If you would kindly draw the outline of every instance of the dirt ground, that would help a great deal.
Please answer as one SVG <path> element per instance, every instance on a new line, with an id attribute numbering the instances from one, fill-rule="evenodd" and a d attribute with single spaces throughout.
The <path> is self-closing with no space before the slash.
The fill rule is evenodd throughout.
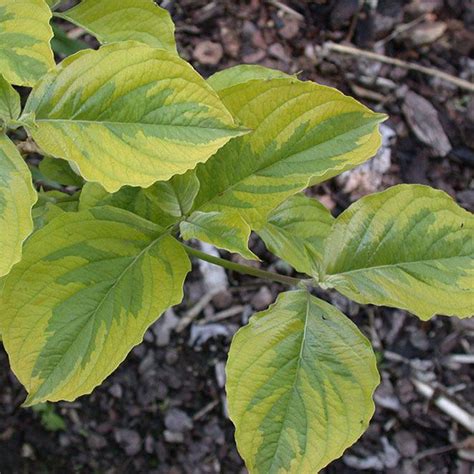
<path id="1" fill-rule="evenodd" d="M 360 196 L 400 182 L 428 184 L 446 191 L 465 207 L 474 211 L 474 95 L 439 76 L 439 70 L 472 83 L 474 76 L 474 3 L 461 0 L 386 0 L 360 2 L 356 0 L 276 1 L 238 1 L 168 0 L 160 3 L 170 10 L 176 22 L 179 50 L 204 76 L 237 63 L 256 63 L 279 69 L 338 88 L 391 117 L 383 126 L 384 149 L 370 164 L 309 190 L 336 214 Z M 154 473 L 159 474 L 246 473 L 233 441 L 233 427 L 225 412 L 224 366 L 231 337 L 254 311 L 264 309 L 283 288 L 196 264 L 187 282 L 184 302 L 164 315 L 147 333 L 143 342 L 99 389 L 75 402 L 46 405 L 34 410 L 19 407 L 26 394 L 9 370 L 6 354 L 0 349 L 0 473 Z M 368 432 L 324 473 L 451 473 L 468 474 L 474 472 L 474 436 L 468 429 L 436 405 L 436 397 L 448 397 L 458 408 L 474 414 L 473 352 L 474 344 L 474 321 L 437 317 L 426 323 L 402 311 L 375 307 L 361 307 L 334 293 L 320 292 L 320 296 L 332 302 L 355 321 L 372 342 L 377 353 L 382 383 L 375 396 L 377 408 Z M 333 43 L 353 46 L 434 69 L 433 75 L 333 51 Z M 282 262 L 274 260 L 255 237 L 251 246 L 267 266 L 282 272 L 292 271 Z M 219 277 L 223 290 L 212 298 L 205 281 Z M 435 392 L 431 400 L 420 393 L 427 387 Z"/>

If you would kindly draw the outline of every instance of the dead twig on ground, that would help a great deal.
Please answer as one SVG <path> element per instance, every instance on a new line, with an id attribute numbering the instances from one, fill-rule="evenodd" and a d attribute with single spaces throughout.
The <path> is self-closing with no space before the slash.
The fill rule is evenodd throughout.
<path id="1" fill-rule="evenodd" d="M 384 55 L 350 46 L 329 42 L 323 43 L 323 51 L 327 53 L 329 52 L 333 52 L 350 55 L 358 57 L 362 57 L 376 61 L 410 70 L 416 71 L 430 76 L 438 78 L 455 85 L 460 88 L 474 92 L 474 84 L 468 81 L 436 69 L 423 66 Z"/>
<path id="2" fill-rule="evenodd" d="M 474 432 L 474 416 L 464 409 L 442 394 L 434 397 L 435 393 L 435 389 L 426 383 L 416 378 L 412 378 L 411 381 L 419 393 L 428 399 L 432 400 L 435 405 L 458 423 L 465 427 L 469 432 Z"/>

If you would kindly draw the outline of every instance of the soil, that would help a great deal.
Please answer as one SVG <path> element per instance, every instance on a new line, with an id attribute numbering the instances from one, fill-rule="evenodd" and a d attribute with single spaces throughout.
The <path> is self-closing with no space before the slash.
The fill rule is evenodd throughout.
<path id="1" fill-rule="evenodd" d="M 474 95 L 436 77 L 326 50 L 327 41 L 351 45 L 436 69 L 472 82 L 474 75 L 474 8 L 470 2 L 459 0 L 383 0 L 365 3 L 361 9 L 357 0 L 281 1 L 238 1 L 170 0 L 161 2 L 174 15 L 180 52 L 205 76 L 236 63 L 258 63 L 336 87 L 390 116 L 385 128 L 386 150 L 365 168 L 323 184 L 309 191 L 337 214 L 358 197 L 400 182 L 428 184 L 446 191 L 464 207 L 474 210 Z M 74 402 L 48 405 L 36 410 L 20 406 L 26 394 L 9 370 L 6 354 L 0 349 L 0 473 L 154 473 L 159 474 L 246 473 L 233 439 L 233 427 L 226 414 L 224 386 L 224 366 L 231 337 L 252 313 L 269 305 L 282 287 L 229 273 L 223 280 L 224 289 L 210 300 L 205 284 L 207 268 L 196 266 L 187 282 L 184 302 L 161 318 L 147 333 L 144 341 L 100 388 Z M 382 472 L 387 473 L 473 473 L 474 438 L 468 430 L 416 389 L 417 380 L 435 389 L 435 397 L 445 395 L 466 412 L 474 413 L 473 361 L 458 356 L 474 354 L 474 321 L 437 317 L 426 323 L 400 310 L 374 307 L 361 307 L 334 293 L 322 292 L 317 294 L 333 303 L 353 319 L 374 344 L 383 381 L 375 396 L 377 410 L 367 433 L 324 473 Z M 292 271 L 271 256 L 256 237 L 251 246 L 267 265 L 283 273 Z M 200 312 L 192 310 L 205 301 Z"/>

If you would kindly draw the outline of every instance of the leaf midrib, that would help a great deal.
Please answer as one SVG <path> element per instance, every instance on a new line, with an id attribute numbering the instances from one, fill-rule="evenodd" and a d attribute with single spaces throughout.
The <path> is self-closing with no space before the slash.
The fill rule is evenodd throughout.
<path id="1" fill-rule="evenodd" d="M 201 203 L 199 207 L 192 210 L 195 211 L 199 210 L 208 205 L 214 201 L 231 192 L 238 186 L 247 179 L 269 169 L 277 164 L 285 161 L 292 158 L 295 154 L 291 154 L 282 158 L 281 160 L 275 160 L 271 163 L 260 168 L 253 169 L 250 173 L 246 174 L 238 180 L 238 181 L 227 188 L 222 192 L 214 195 L 209 199 L 202 203 Z M 370 124 L 365 124 L 338 135 L 334 137 L 329 140 L 324 141 L 315 146 L 318 147 L 324 144 L 331 143 L 332 141 L 336 141 L 348 134 L 366 127 Z M 309 183 L 316 174 L 313 174 L 307 178 L 301 177 L 306 180 L 306 183 Z M 310 149 L 315 147 L 313 146 L 308 148 L 297 153 L 296 154 L 307 152 Z"/>
<path id="2" fill-rule="evenodd" d="M 246 131 L 235 127 L 234 128 L 230 127 L 221 128 L 215 127 L 206 127 L 194 125 L 176 124 L 155 124 L 136 122 L 120 122 L 104 121 L 84 120 L 62 119 L 38 119 L 38 118 L 34 121 L 37 123 L 54 123 L 77 124 L 90 124 L 97 125 L 112 126 L 116 125 L 125 126 L 136 125 L 144 127 L 153 127 L 164 128 L 168 127 L 173 128 L 182 127 L 189 128 L 204 129 L 218 131 L 230 131 L 238 133 L 242 133 Z"/>
<path id="3" fill-rule="evenodd" d="M 389 268 L 398 267 L 406 265 L 414 265 L 422 263 L 439 262 L 456 258 L 468 258 L 472 256 L 468 255 L 457 255 L 455 256 L 445 257 L 436 259 L 430 258 L 432 259 L 410 261 L 406 262 L 401 262 L 388 264 L 371 266 L 359 268 L 352 270 L 345 271 L 333 273 L 327 273 L 326 276 L 332 276 L 345 275 L 359 272 Z"/>
<path id="4" fill-rule="evenodd" d="M 98 312 L 104 303 L 109 297 L 111 293 L 125 275 L 136 263 L 139 259 L 164 237 L 168 236 L 168 232 L 161 234 L 136 255 L 130 264 L 125 267 L 125 268 L 116 279 L 114 283 L 108 290 L 95 309 L 87 316 L 87 320 L 82 326 L 78 334 L 63 355 L 60 361 L 42 382 L 34 394 L 30 393 L 28 397 L 29 401 L 34 400 L 35 396 L 57 371 L 66 354 L 70 351 L 77 339 L 77 336 L 81 334 L 84 329 L 88 326 L 90 322 L 94 320 Z M 72 370 L 69 375 L 72 376 L 74 372 Z"/>

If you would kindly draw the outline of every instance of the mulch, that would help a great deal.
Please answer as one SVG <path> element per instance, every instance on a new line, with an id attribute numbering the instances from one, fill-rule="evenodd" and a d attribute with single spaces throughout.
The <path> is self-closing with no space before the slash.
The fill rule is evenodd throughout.
<path id="1" fill-rule="evenodd" d="M 326 50 L 327 42 L 351 45 L 439 70 L 472 82 L 474 75 L 474 6 L 462 0 L 380 0 L 359 6 L 358 0 L 278 1 L 249 0 L 245 1 L 166 0 L 161 3 L 170 10 L 176 22 L 180 53 L 204 75 L 240 63 L 258 63 L 338 88 L 390 117 L 384 130 L 385 150 L 365 167 L 309 190 L 336 214 L 360 196 L 400 182 L 428 184 L 446 191 L 464 207 L 474 211 L 474 96 L 438 77 Z M 257 310 L 265 308 L 283 288 L 230 273 L 222 277 L 222 290 L 211 298 L 206 280 L 210 268 L 196 264 L 187 282 L 184 302 L 157 321 L 119 369 L 91 394 L 72 403 L 60 403 L 36 410 L 19 407 L 26 394 L 8 368 L 7 355 L 0 349 L 0 473 L 56 473 L 72 472 L 185 474 L 246 472 L 233 440 L 233 427 L 227 416 L 224 391 L 226 355 L 232 335 Z M 474 413 L 474 390 L 472 360 L 474 341 L 474 321 L 442 317 L 423 322 L 401 310 L 360 306 L 334 293 L 322 292 L 317 294 L 336 305 L 357 323 L 375 346 L 382 382 L 375 396 L 376 412 L 367 433 L 324 473 L 470 473 L 474 468 L 474 436 L 461 424 L 436 405 L 436 397 L 445 396 L 465 412 Z M 255 236 L 251 247 L 270 268 L 283 272 L 292 271 L 283 263 L 274 259 Z M 420 393 L 420 383 L 435 389 L 431 400 Z"/>

